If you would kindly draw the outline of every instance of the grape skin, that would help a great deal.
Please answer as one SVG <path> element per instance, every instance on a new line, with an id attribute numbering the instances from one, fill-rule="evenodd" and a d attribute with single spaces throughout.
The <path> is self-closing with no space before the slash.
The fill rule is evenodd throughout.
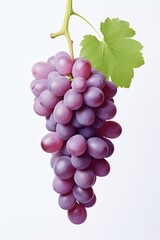
<path id="1" fill-rule="evenodd" d="M 78 134 L 73 136 L 68 140 L 66 147 L 68 152 L 73 156 L 78 156 L 82 155 L 85 151 L 87 146 L 86 141 L 86 140 L 82 135 Z"/>
<path id="2" fill-rule="evenodd" d="M 55 56 L 51 56 L 46 62 L 39 62 L 34 65 L 32 69 L 32 73 L 34 78 L 30 87 L 32 92 L 35 97 L 33 109 L 37 114 L 46 118 L 46 127 L 49 133 L 44 136 L 41 141 L 41 146 L 44 151 L 52 154 L 50 164 L 55 174 L 52 185 L 55 192 L 60 193 L 58 203 L 61 208 L 67 211 L 69 220 L 74 224 L 81 224 L 86 220 L 87 216 L 86 208 L 92 207 L 96 202 L 96 196 L 92 188 L 96 181 L 96 177 L 103 177 L 108 175 L 110 171 L 110 163 L 104 158 L 108 158 L 114 153 L 114 145 L 109 139 L 119 137 L 122 131 L 121 126 L 116 122 L 111 120 L 116 114 L 117 110 L 113 98 L 117 92 L 117 88 L 115 84 L 105 79 L 104 75 L 91 67 L 91 65 L 87 60 L 80 57 L 73 61 L 66 52 L 60 51 Z"/>
<path id="3" fill-rule="evenodd" d="M 76 205 L 76 201 L 72 193 L 73 192 L 68 192 L 70 193 L 64 194 L 59 196 L 58 201 L 60 207 L 65 210 L 70 210 Z"/>
<path id="4" fill-rule="evenodd" d="M 87 212 L 85 208 L 82 204 L 78 204 L 78 202 L 72 209 L 68 211 L 68 217 L 70 221 L 74 224 L 81 224 L 86 220 L 87 216 Z"/>
<path id="5" fill-rule="evenodd" d="M 62 157 L 61 156 L 55 164 L 54 167 L 54 171 L 57 176 L 61 179 L 63 180 L 68 179 L 72 177 L 75 171 L 75 170 L 71 163 L 71 159 L 69 157 L 65 156 Z"/>

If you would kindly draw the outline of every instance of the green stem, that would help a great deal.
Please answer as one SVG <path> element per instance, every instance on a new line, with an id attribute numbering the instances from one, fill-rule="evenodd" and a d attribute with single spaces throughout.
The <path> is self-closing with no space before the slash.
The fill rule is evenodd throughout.
<path id="1" fill-rule="evenodd" d="M 82 19 L 90 25 L 92 29 L 96 32 L 97 36 L 103 41 L 103 40 L 99 33 L 89 21 L 81 15 L 73 11 L 73 9 L 72 4 L 73 0 L 67 0 L 65 13 L 62 27 L 61 27 L 60 31 L 56 32 L 57 33 L 52 33 L 50 34 L 51 38 L 55 38 L 62 35 L 65 36 L 67 41 L 71 58 L 74 59 L 73 44 L 73 42 L 70 35 L 69 30 L 69 25 L 70 17 L 73 15 L 80 17 Z"/>
<path id="2" fill-rule="evenodd" d="M 59 36 L 64 35 L 66 38 L 68 45 L 70 53 L 71 58 L 74 59 L 73 46 L 73 41 L 71 39 L 69 31 L 69 22 L 71 15 L 73 15 L 72 1 L 74 0 L 67 0 L 66 7 L 66 8 L 63 24 L 60 31 L 56 32 L 57 33 L 52 33 L 50 34 L 51 38 L 55 38 Z"/>
<path id="3" fill-rule="evenodd" d="M 81 15 L 75 12 L 73 12 L 73 15 L 77 16 L 84 20 L 89 26 L 90 24 L 90 26 L 96 33 L 98 37 L 102 40 L 103 40 L 99 33 L 93 25 L 85 18 Z"/>

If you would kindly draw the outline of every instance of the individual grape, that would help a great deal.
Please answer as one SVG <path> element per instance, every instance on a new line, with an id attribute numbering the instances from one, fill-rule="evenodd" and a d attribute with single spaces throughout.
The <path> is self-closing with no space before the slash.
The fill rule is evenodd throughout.
<path id="1" fill-rule="evenodd" d="M 43 107 L 40 103 L 38 98 L 37 98 L 34 103 L 33 108 L 36 114 L 38 114 L 40 116 L 46 116 L 46 117 L 50 115 L 52 111 L 52 109 L 50 109 Z"/>
<path id="2" fill-rule="evenodd" d="M 91 64 L 86 60 L 82 58 L 80 58 L 76 60 L 73 66 L 72 70 L 72 74 L 74 78 L 78 77 L 82 77 L 82 78 L 86 79 L 90 76 L 91 72 Z"/>
<path id="3" fill-rule="evenodd" d="M 57 97 L 51 94 L 51 93 L 48 89 L 46 90 L 45 90 L 40 94 L 39 99 L 40 104 L 44 107 L 51 109 L 53 109 L 55 106 L 61 99 L 60 97 Z"/>
<path id="4" fill-rule="evenodd" d="M 50 116 L 48 120 L 47 118 L 46 125 L 47 130 L 55 132 L 56 131 L 56 127 L 57 123 L 54 118 L 54 117 L 52 112 Z"/>
<path id="5" fill-rule="evenodd" d="M 72 119 L 70 123 L 76 128 L 81 128 L 82 126 L 83 125 L 79 123 L 77 119 L 76 113 L 74 111 Z"/>
<path id="6" fill-rule="evenodd" d="M 90 107 L 97 107 L 101 105 L 104 101 L 104 95 L 102 91 L 100 91 L 102 90 L 96 87 L 88 87 L 86 91 L 85 91 L 83 95 L 84 101 L 84 103 Z"/>
<path id="7" fill-rule="evenodd" d="M 68 179 L 64 180 L 60 179 L 59 177 L 55 176 L 53 180 L 52 186 L 55 192 L 59 193 L 60 194 L 65 194 L 69 193 L 72 189 L 74 185 L 74 181 L 73 178 Z"/>
<path id="8" fill-rule="evenodd" d="M 54 111 L 54 117 L 57 122 L 63 124 L 65 124 L 70 123 L 68 122 L 72 119 L 73 111 L 69 109 L 65 106 L 63 99 L 62 101 L 61 101 L 55 106 Z"/>
<path id="9" fill-rule="evenodd" d="M 59 137 L 64 140 L 68 140 L 70 137 L 74 135 L 76 130 L 75 129 L 72 125 L 69 124 L 63 125 L 59 123 L 58 123 L 56 127 L 56 131 Z"/>
<path id="10" fill-rule="evenodd" d="M 73 90 L 78 93 L 81 93 L 85 91 L 87 87 L 87 83 L 85 79 L 81 77 L 77 77 L 75 78 L 74 78 L 71 85 Z"/>
<path id="11" fill-rule="evenodd" d="M 48 131 L 55 132 L 56 130 L 56 124 L 54 125 L 50 120 L 50 119 L 46 121 L 46 127 Z"/>
<path id="12" fill-rule="evenodd" d="M 58 71 L 59 72 L 63 75 L 68 75 L 72 73 L 72 70 L 73 62 L 69 55 L 65 53 L 61 52 L 59 52 L 56 56 L 56 68 Z"/>
<path id="13" fill-rule="evenodd" d="M 104 88 L 106 83 L 104 82 L 106 82 L 105 77 L 103 74 L 99 73 L 96 73 L 92 75 L 87 79 L 87 86 L 90 87 L 96 87 L 100 89 L 103 89 Z"/>
<path id="14" fill-rule="evenodd" d="M 93 122 L 92 127 L 96 128 L 97 129 L 102 127 L 105 121 L 97 117 L 96 116 L 94 123 Z"/>
<path id="15" fill-rule="evenodd" d="M 122 131 L 122 129 L 120 125 L 121 124 L 116 123 L 118 122 L 112 121 L 106 121 L 102 127 L 102 129 L 101 127 L 98 131 L 98 134 L 102 137 L 111 138 L 115 138 L 119 137 Z"/>
<path id="16" fill-rule="evenodd" d="M 55 72 L 57 69 L 56 70 L 56 65 L 55 56 L 51 56 L 47 61 L 47 63 L 48 63 L 53 66 Z"/>
<path id="17" fill-rule="evenodd" d="M 37 62 L 32 68 L 32 74 L 35 78 L 36 79 L 47 79 L 49 73 L 55 70 L 55 68 L 51 65 L 49 63 L 43 62 Z"/>
<path id="18" fill-rule="evenodd" d="M 95 120 L 95 114 L 93 109 L 89 107 L 85 106 L 82 107 L 78 110 L 76 112 L 76 116 L 79 123 L 84 126 L 88 126 L 92 125 L 92 124 Z"/>
<path id="19" fill-rule="evenodd" d="M 105 87 L 103 89 L 104 94 L 107 99 L 113 98 L 116 94 L 117 93 L 117 89 L 116 85 L 112 82 L 110 81 L 106 81 L 105 83 Z"/>
<path id="20" fill-rule="evenodd" d="M 91 201 L 87 203 L 83 203 L 82 206 L 86 207 L 84 208 L 89 208 L 95 205 L 97 198 L 96 200 L 96 195 L 94 193 L 94 196 Z"/>
<path id="21" fill-rule="evenodd" d="M 87 169 L 83 170 L 76 170 L 75 174 L 74 175 L 74 180 L 77 186 L 78 186 L 82 188 L 88 188 L 93 186 L 96 180 L 96 177 L 94 173 L 91 169 Z"/>
<path id="22" fill-rule="evenodd" d="M 68 78 L 63 76 L 55 76 L 53 80 L 49 82 L 49 91 L 55 96 L 63 96 L 66 92 L 67 91 L 70 89 L 70 82 Z"/>
<path id="23" fill-rule="evenodd" d="M 73 190 L 73 195 L 78 202 L 82 203 L 86 203 L 91 201 L 94 196 L 94 193 L 92 187 L 88 188 L 85 189 L 80 187 L 76 185 L 74 185 Z"/>
<path id="24" fill-rule="evenodd" d="M 63 144 L 63 140 L 59 138 L 56 132 L 51 132 L 53 133 L 49 133 L 42 138 L 41 142 L 41 146 L 43 150 L 49 153 L 52 153 L 57 151 L 61 149 L 59 148 L 61 148 Z"/>
<path id="25" fill-rule="evenodd" d="M 51 72 L 50 72 L 48 76 L 48 81 L 50 82 L 54 80 L 56 78 L 54 77 L 61 76 L 61 74 L 57 71 L 56 70 Z"/>
<path id="26" fill-rule="evenodd" d="M 54 171 L 57 176 L 61 179 L 63 180 L 68 179 L 72 177 L 75 171 L 75 169 L 72 165 L 71 163 L 71 159 L 69 157 L 65 156 L 61 157 L 60 157 L 58 161 L 55 163 L 54 167 Z"/>
<path id="27" fill-rule="evenodd" d="M 102 138 L 95 137 L 93 137 L 87 140 L 87 149 L 89 154 L 94 158 L 100 159 L 106 157 L 106 154 L 107 156 L 109 149 L 108 151 L 108 147 L 104 140 L 100 139 Z"/>
<path id="28" fill-rule="evenodd" d="M 107 157 L 109 157 L 113 154 L 114 150 L 114 146 L 112 142 L 108 139 L 107 138 L 103 138 L 103 139 L 106 143 L 108 147 L 108 152 L 106 156 Z"/>
<path id="29" fill-rule="evenodd" d="M 85 207 L 80 204 L 77 203 L 72 209 L 68 211 L 68 217 L 70 221 L 74 224 L 81 224 L 86 220 L 87 216 L 87 212 L 85 208 Z"/>
<path id="30" fill-rule="evenodd" d="M 85 139 L 82 135 L 77 134 L 73 136 L 68 140 L 66 147 L 67 147 L 67 151 L 72 155 L 74 156 L 78 156 L 82 155 L 85 151 L 87 146 L 86 144 L 86 140 Z"/>
<path id="31" fill-rule="evenodd" d="M 59 158 L 63 156 L 63 153 L 60 151 L 59 151 L 52 153 L 52 156 L 50 162 L 51 168 L 54 168 L 54 166 L 56 162 Z"/>
<path id="32" fill-rule="evenodd" d="M 76 202 L 76 201 L 72 193 L 72 192 L 62 195 L 60 195 L 58 201 L 60 207 L 65 210 L 69 210 L 73 208 L 75 206 Z"/>
<path id="33" fill-rule="evenodd" d="M 107 120 L 111 119 L 115 116 L 117 111 L 116 107 L 114 103 L 108 100 L 106 100 L 100 107 L 96 108 L 96 110 L 95 111 L 97 116 L 103 120 Z"/>
<path id="34" fill-rule="evenodd" d="M 95 136 L 95 135 L 97 131 L 96 129 L 91 126 L 87 126 L 89 127 L 83 127 L 78 129 L 78 133 L 86 138 L 89 138 Z"/>
<path id="35" fill-rule="evenodd" d="M 110 166 L 107 160 L 103 159 L 92 159 L 91 168 L 96 176 L 103 177 L 108 175 L 110 171 Z"/>
<path id="36" fill-rule="evenodd" d="M 71 178 L 74 174 L 75 172 L 75 168 L 72 166 L 70 157 L 66 156 L 62 156 L 62 158 L 61 156 L 55 164 L 54 167 L 54 172 L 59 178 L 63 180 Z"/>
<path id="37" fill-rule="evenodd" d="M 69 56 L 67 52 L 63 51 L 60 51 L 56 53 L 55 57 L 55 61 L 57 61 L 58 58 L 62 56 Z"/>
<path id="38" fill-rule="evenodd" d="M 71 162 L 74 168 L 79 169 L 85 169 L 89 166 L 91 161 L 91 157 L 88 153 L 87 151 L 80 156 L 71 156 Z"/>
<path id="39" fill-rule="evenodd" d="M 71 154 L 67 151 L 66 144 L 67 142 L 64 141 L 63 145 L 61 149 L 61 151 L 65 157 L 66 156 L 71 157 Z"/>
<path id="40" fill-rule="evenodd" d="M 81 94 L 76 92 L 72 89 L 70 89 L 65 93 L 64 98 L 64 103 L 68 108 L 72 110 L 76 110 L 80 108 L 82 106 L 83 102 L 83 98 Z"/>
<path id="41" fill-rule="evenodd" d="M 34 95 L 34 96 L 39 97 L 39 96 L 42 92 L 48 88 L 48 80 L 46 79 L 41 79 L 37 80 L 33 80 L 30 87 L 32 92 Z"/>

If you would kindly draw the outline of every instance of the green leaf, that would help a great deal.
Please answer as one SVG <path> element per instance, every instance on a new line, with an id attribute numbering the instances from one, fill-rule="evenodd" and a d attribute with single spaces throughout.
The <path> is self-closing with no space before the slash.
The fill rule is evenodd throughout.
<path id="1" fill-rule="evenodd" d="M 99 41 L 95 36 L 91 35 L 86 35 L 80 44 L 82 47 L 80 55 L 90 61 L 93 67 L 104 74 L 107 78 L 110 77 L 113 82 L 118 86 L 128 88 L 134 75 L 133 69 L 139 67 L 144 64 L 144 60 L 141 51 L 143 47 L 140 42 L 139 42 L 131 38 L 135 35 L 135 31 L 131 28 L 130 29 L 129 23 L 118 19 L 118 18 L 111 19 L 107 18 L 104 23 L 102 21 L 100 28 L 103 35 L 103 40 Z"/>

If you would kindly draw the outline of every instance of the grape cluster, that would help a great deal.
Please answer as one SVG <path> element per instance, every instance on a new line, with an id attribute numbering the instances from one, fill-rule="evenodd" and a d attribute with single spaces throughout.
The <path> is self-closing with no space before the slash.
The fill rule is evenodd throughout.
<path id="1" fill-rule="evenodd" d="M 91 64 L 83 58 L 78 58 L 73 61 L 66 52 L 59 52 L 54 56 L 49 58 L 47 62 L 39 62 L 34 65 L 32 69 L 32 73 L 35 79 L 31 84 L 31 89 L 35 97 L 33 109 L 37 114 L 46 118 L 46 127 L 49 133 L 42 138 L 41 145 L 43 150 L 52 154 L 51 161 L 51 167 L 53 168 L 55 175 L 52 186 L 55 191 L 59 194 L 58 202 L 61 208 L 68 211 L 68 217 L 71 222 L 75 224 L 81 224 L 86 220 L 87 214 L 86 208 L 92 207 L 96 201 L 96 196 L 92 188 L 96 181 L 96 177 L 106 176 L 110 170 L 110 166 L 106 158 L 110 157 L 114 150 L 114 146 L 110 139 L 118 137 L 122 130 L 120 125 L 116 122 L 111 120 L 116 114 L 116 107 L 113 98 L 117 91 L 115 84 L 105 79 L 104 75 L 91 67 Z"/>

